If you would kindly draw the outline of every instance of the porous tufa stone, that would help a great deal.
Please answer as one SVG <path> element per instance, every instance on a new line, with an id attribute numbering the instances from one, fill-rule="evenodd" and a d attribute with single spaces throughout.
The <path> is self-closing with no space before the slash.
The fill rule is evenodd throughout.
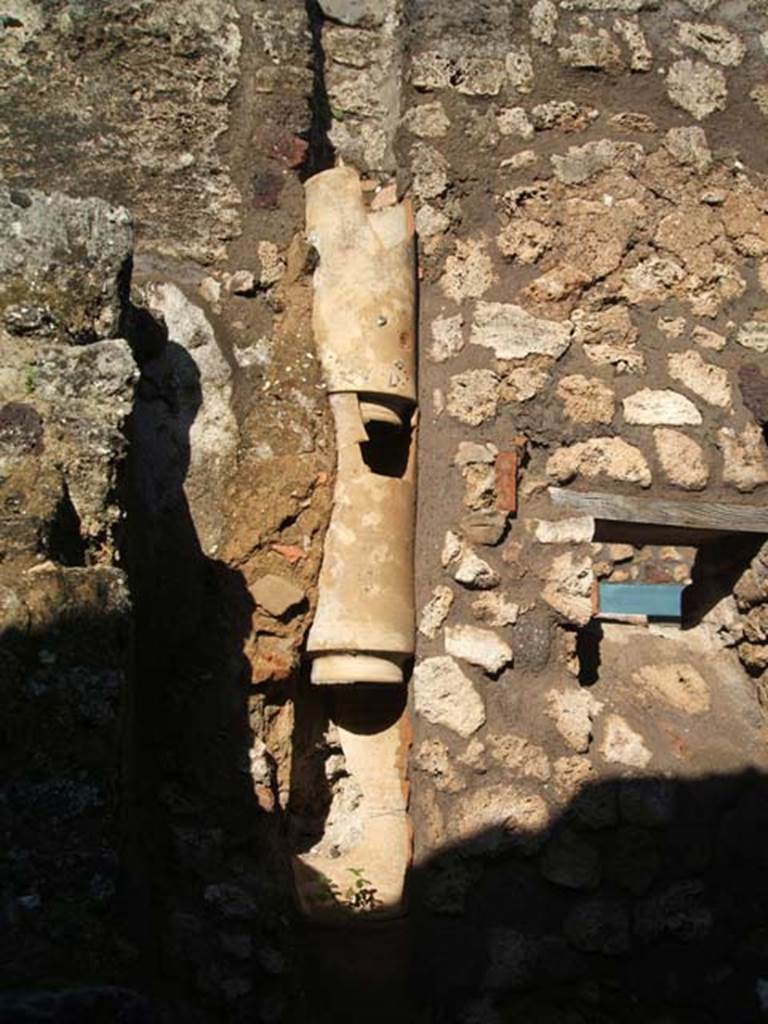
<path id="1" fill-rule="evenodd" d="M 672 103 L 688 112 L 698 120 L 703 120 L 714 112 L 725 108 L 727 97 L 726 79 L 722 72 L 702 61 L 683 60 L 673 62 L 667 75 L 667 92 Z"/>
<path id="2" fill-rule="evenodd" d="M 670 375 L 709 404 L 723 408 L 730 406 L 732 402 L 732 396 L 727 369 L 706 362 L 696 350 L 691 349 L 681 353 L 673 353 L 668 356 L 668 366 Z"/>
<path id="3" fill-rule="evenodd" d="M 736 339 L 738 343 L 744 347 L 758 352 L 762 354 L 768 352 L 768 322 L 758 321 L 746 321 L 738 331 Z"/>
<path id="4" fill-rule="evenodd" d="M 676 392 L 669 390 L 654 390 L 646 388 L 634 393 L 623 400 L 624 419 L 630 424 L 647 425 L 701 425 L 702 416 L 691 400 Z"/>
<path id="5" fill-rule="evenodd" d="M 732 485 L 741 492 L 749 493 L 757 487 L 768 483 L 768 462 L 762 432 L 755 424 L 748 424 L 740 434 L 732 428 L 724 427 L 717 432 L 717 443 L 723 453 L 723 479 L 725 483 Z"/>
<path id="6" fill-rule="evenodd" d="M 546 355 L 558 360 L 570 346 L 571 324 L 535 317 L 518 305 L 490 302 L 477 302 L 470 339 L 472 344 L 492 348 L 499 359 L 518 359 L 534 354 Z"/>
<path id="7" fill-rule="evenodd" d="M 453 842 L 467 844 L 469 850 L 488 853 L 515 848 L 524 854 L 532 854 L 540 847 L 551 819 L 551 812 L 544 798 L 540 794 L 530 792 L 522 786 L 499 783 L 467 794 L 459 798 L 451 816 L 449 827 L 450 838 Z"/>
<path id="8" fill-rule="evenodd" d="M 476 426 L 496 416 L 499 400 L 500 378 L 494 371 L 486 369 L 476 369 L 452 376 L 446 401 L 446 408 L 449 415 L 471 426 Z"/>
<path id="9" fill-rule="evenodd" d="M 617 714 L 609 714 L 605 721 L 603 737 L 599 745 L 599 751 L 605 761 L 633 768 L 645 768 L 652 759 L 652 753 L 646 746 L 642 736 L 630 727 L 624 718 Z"/>
<path id="10" fill-rule="evenodd" d="M 469 625 L 456 625 L 445 628 L 445 647 L 448 654 L 482 668 L 487 673 L 493 675 L 498 673 L 507 665 L 511 663 L 513 655 L 511 646 L 491 630 Z"/>
<path id="11" fill-rule="evenodd" d="M 480 298 L 496 279 L 491 258 L 486 251 L 486 242 L 482 239 L 456 240 L 454 255 L 447 257 L 443 275 L 440 280 L 440 285 L 445 295 L 459 303 L 468 298 Z"/>
<path id="12" fill-rule="evenodd" d="M 614 480 L 635 483 L 647 488 L 651 483 L 651 473 L 645 458 L 639 449 L 616 437 L 600 437 L 559 449 L 548 460 L 546 466 L 547 474 L 558 482 L 565 483 L 579 475 L 591 479 L 604 476 Z"/>
<path id="13" fill-rule="evenodd" d="M 678 38 L 681 44 L 700 53 L 709 61 L 727 67 L 734 67 L 741 63 L 746 53 L 746 47 L 740 38 L 722 25 L 707 23 L 678 22 Z"/>
<path id="14" fill-rule="evenodd" d="M 553 690 L 548 691 L 545 697 L 547 716 L 551 718 L 560 735 L 572 749 L 578 753 L 585 753 L 589 748 L 592 735 L 592 723 L 603 707 L 603 703 L 595 698 L 587 689 Z"/>
<path id="15" fill-rule="evenodd" d="M 579 373 L 562 378 L 557 386 L 556 393 L 563 403 L 565 415 L 575 423 L 595 423 L 610 424 L 613 419 L 615 407 L 615 395 L 609 385 L 599 378 L 587 378 Z"/>
<path id="16" fill-rule="evenodd" d="M 432 724 L 443 726 L 463 737 L 467 738 L 484 724 L 486 715 L 483 700 L 468 677 L 463 673 L 453 658 L 449 656 L 439 656 L 426 659 L 418 664 L 414 670 L 413 677 L 414 703 L 416 712 Z"/>
<path id="17" fill-rule="evenodd" d="M 419 632 L 430 640 L 434 638 L 447 617 L 454 600 L 453 591 L 447 585 L 438 585 L 433 589 L 431 598 L 423 608 L 419 624 Z"/>
<path id="18" fill-rule="evenodd" d="M 665 427 L 659 427 L 654 430 L 654 439 L 657 455 L 663 471 L 670 483 L 685 490 L 698 491 L 705 487 L 709 478 L 709 470 L 704 458 L 703 450 L 697 442 L 680 431 Z"/>
<path id="19" fill-rule="evenodd" d="M 305 598 L 305 594 L 302 588 L 283 577 L 272 574 L 267 574 L 254 582 L 250 588 L 251 595 L 258 605 L 264 609 L 275 618 L 280 618 L 287 612 L 301 603 Z"/>

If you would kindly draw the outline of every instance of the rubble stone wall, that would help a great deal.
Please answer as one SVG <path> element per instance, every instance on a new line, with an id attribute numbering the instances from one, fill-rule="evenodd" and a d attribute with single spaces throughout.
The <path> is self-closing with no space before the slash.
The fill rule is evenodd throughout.
<path id="1" fill-rule="evenodd" d="M 702 779 L 763 765 L 759 699 L 763 691 L 765 568 L 760 536 L 711 544 L 616 534 L 596 544 L 591 520 L 553 504 L 548 487 L 693 501 L 709 499 L 760 506 L 768 476 L 764 407 L 768 198 L 764 138 L 765 13 L 759 5 L 538 0 L 530 4 L 412 4 L 399 152 L 412 177 L 421 245 L 421 290 L 420 637 L 413 686 L 416 727 L 412 778 L 421 948 L 435 950 L 431 973 L 444 980 L 460 1020 L 651 1019 L 674 989 L 686 1013 L 709 1012 L 683 952 L 659 960 L 671 937 L 693 944 L 690 956 L 730 975 L 719 1005 L 755 1013 L 754 965 L 727 952 L 754 925 L 724 911 L 731 883 L 721 877 L 724 821 Z M 597 579 L 693 582 L 699 606 L 685 628 L 602 623 L 593 618 L 592 589 Z M 751 783 L 734 784 L 734 807 L 745 807 Z"/>
<path id="2" fill-rule="evenodd" d="M 0 10 L 0 175 L 0 303 L 2 358 L 0 385 L 2 680 L 5 706 L 3 914 L 7 917 L 3 980 L 13 1012 L 74 1014 L 84 1020 L 151 1011 L 131 990 L 143 993 L 162 1020 L 292 1020 L 302 1002 L 293 962 L 288 875 L 282 833 L 290 791 L 293 709 L 302 640 L 311 617 L 334 466 L 333 440 L 310 332 L 311 293 L 303 228 L 303 177 L 323 165 L 323 115 L 315 95 L 313 25 L 303 2 L 33 2 L 10 0 Z"/>

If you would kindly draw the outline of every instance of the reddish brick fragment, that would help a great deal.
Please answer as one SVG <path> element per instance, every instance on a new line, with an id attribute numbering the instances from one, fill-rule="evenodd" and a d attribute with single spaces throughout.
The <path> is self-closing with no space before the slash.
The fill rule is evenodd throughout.
<path id="1" fill-rule="evenodd" d="M 516 509 L 518 453 L 514 450 L 509 452 L 499 452 L 495 461 L 495 475 L 497 496 L 496 501 L 496 506 L 499 511 L 515 513 Z"/>
<path id="2" fill-rule="evenodd" d="M 290 545 L 275 543 L 271 545 L 273 550 L 284 558 L 288 563 L 292 565 L 303 558 L 305 554 L 304 550 L 296 545 Z"/>

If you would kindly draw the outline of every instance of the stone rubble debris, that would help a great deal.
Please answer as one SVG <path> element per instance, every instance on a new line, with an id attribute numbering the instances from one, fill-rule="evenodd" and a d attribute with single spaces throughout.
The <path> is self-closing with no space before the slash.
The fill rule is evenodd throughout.
<path id="1" fill-rule="evenodd" d="M 414 705 L 416 712 L 432 724 L 442 726 L 467 739 L 484 724 L 486 716 L 483 700 L 471 681 L 462 671 L 451 656 L 439 656 L 426 659 L 417 664 L 413 674 Z"/>
<path id="2" fill-rule="evenodd" d="M 512 662 L 513 654 L 510 645 L 490 629 L 467 625 L 458 624 L 454 626 L 447 626 L 444 631 L 446 652 L 454 658 L 458 658 L 480 668 L 489 675 L 495 675 Z"/>

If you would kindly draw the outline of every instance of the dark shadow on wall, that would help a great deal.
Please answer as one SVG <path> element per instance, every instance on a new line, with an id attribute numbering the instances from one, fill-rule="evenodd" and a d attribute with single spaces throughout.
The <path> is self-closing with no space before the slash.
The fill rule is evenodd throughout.
<path id="1" fill-rule="evenodd" d="M 119 555 L 130 585 L 116 569 L 47 563 L 45 570 L 24 575 L 16 627 L 0 635 L 0 690 L 4 702 L 0 816 L 4 864 L 0 877 L 0 1020 L 4 1024 L 182 1024 L 211 1024 L 302 1019 L 301 996 L 292 976 L 289 877 L 277 815 L 265 814 L 256 800 L 250 769 L 249 697 L 254 693 L 243 645 L 250 633 L 253 603 L 241 574 L 203 552 L 183 489 L 190 461 L 189 433 L 203 399 L 194 359 L 144 310 L 134 309 L 124 327 L 141 371 L 128 427 L 129 451 L 120 482 L 120 503 L 125 512 Z"/>
<path id="2" fill-rule="evenodd" d="M 716 541 L 698 546 L 691 574 L 691 583 L 682 593 L 682 628 L 695 627 L 710 610 L 723 598 L 732 594 L 736 585 L 766 540 L 763 534 L 734 534 L 721 537 Z"/>
<path id="3" fill-rule="evenodd" d="M 768 777 L 750 771 L 692 781 L 650 777 L 617 779 L 584 789 L 546 828 L 527 833 L 500 825 L 450 843 L 410 874 L 410 914 L 404 919 L 340 929 L 305 928 L 304 950 L 315 1021 L 410 1022 L 417 1024 L 713 1024 L 763 1022 L 768 1011 Z M 447 808 L 462 797 L 449 794 Z"/>
<path id="4" fill-rule="evenodd" d="M 283 999 L 287 924 L 285 916 L 287 872 L 277 839 L 278 820 L 258 807 L 250 772 L 251 729 L 249 724 L 250 668 L 244 653 L 254 606 L 242 574 L 202 552 L 184 490 L 190 455 L 189 433 L 202 401 L 198 368 L 187 350 L 164 336 L 163 328 L 144 311 L 134 309 L 130 337 L 141 373 L 129 429 L 130 448 L 123 483 L 127 522 L 122 553 L 134 604 L 135 659 L 128 758 L 128 842 L 122 904 L 139 956 L 134 984 L 164 1010 L 162 1020 L 199 1022 L 257 1020 L 267 1007 L 279 1008 Z"/>

